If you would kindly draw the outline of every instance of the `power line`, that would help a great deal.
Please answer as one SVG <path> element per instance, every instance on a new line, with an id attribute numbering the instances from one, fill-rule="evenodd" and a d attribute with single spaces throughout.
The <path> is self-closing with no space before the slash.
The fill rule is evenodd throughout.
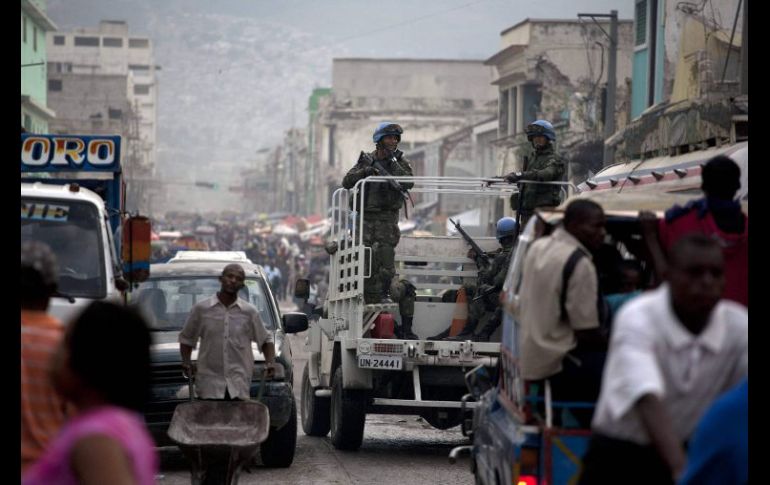
<path id="1" fill-rule="evenodd" d="M 344 42 L 389 30 L 397 27 L 401 27 L 415 23 L 425 19 L 453 11 L 459 10 L 485 1 L 487 0 L 479 0 L 477 1 L 458 6 L 411 19 L 407 21 L 396 24 L 392 24 L 384 27 L 347 37 L 334 42 L 331 45 Z"/>

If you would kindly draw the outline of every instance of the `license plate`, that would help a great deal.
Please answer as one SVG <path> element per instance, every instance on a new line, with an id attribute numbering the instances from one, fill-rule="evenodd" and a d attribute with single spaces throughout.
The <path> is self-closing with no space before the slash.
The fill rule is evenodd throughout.
<path id="1" fill-rule="evenodd" d="M 391 356 L 369 355 L 362 355 L 358 357 L 358 363 L 359 367 L 364 368 L 394 370 L 402 370 L 402 356 Z"/>

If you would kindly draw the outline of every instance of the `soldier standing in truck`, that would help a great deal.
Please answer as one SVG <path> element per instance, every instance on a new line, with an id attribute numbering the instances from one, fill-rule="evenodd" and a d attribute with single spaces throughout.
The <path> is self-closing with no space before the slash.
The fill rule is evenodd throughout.
<path id="1" fill-rule="evenodd" d="M 561 187 L 555 184 L 540 184 L 535 182 L 557 182 L 563 181 L 565 173 L 565 163 L 563 158 L 555 149 L 556 135 L 552 124 L 545 120 L 537 120 L 526 127 L 526 135 L 534 150 L 529 156 L 525 158 L 522 172 L 512 172 L 503 178 L 509 183 L 516 183 L 520 181 L 536 183 L 527 183 L 519 184 L 520 192 L 511 196 L 511 208 L 517 212 L 517 219 L 521 228 L 525 227 L 527 222 L 534 212 L 535 208 L 557 207 L 561 201 L 560 193 Z"/>
<path id="2" fill-rule="evenodd" d="M 363 244 L 371 248 L 372 252 L 370 275 L 364 282 L 364 299 L 367 304 L 381 303 L 383 304 L 394 303 L 390 296 L 407 297 L 413 293 L 411 285 L 403 280 L 393 283 L 395 292 L 391 290 L 392 282 L 395 275 L 395 250 L 400 238 L 400 231 L 398 227 L 399 211 L 405 204 L 404 192 L 412 187 L 413 183 L 375 183 L 367 185 L 364 198 L 359 209 L 364 211 Z M 386 176 L 378 166 L 384 168 L 391 176 L 412 176 L 413 172 L 410 162 L 398 148 L 403 130 L 400 125 L 388 121 L 379 124 L 373 134 L 373 140 L 376 146 L 374 151 L 367 153 L 362 151 L 358 161 L 345 176 L 342 184 L 345 189 L 352 189 L 359 180 L 374 175 Z M 411 329 L 413 315 L 402 314 L 402 327 L 399 332 L 409 338 L 416 338 Z M 400 185 L 404 191 L 395 188 Z"/>

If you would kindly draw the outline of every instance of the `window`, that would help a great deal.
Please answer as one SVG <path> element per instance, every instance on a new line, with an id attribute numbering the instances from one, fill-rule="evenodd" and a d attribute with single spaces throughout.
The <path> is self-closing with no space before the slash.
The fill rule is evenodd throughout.
<path id="1" fill-rule="evenodd" d="M 509 92 L 506 88 L 500 92 L 499 105 L 499 130 L 500 136 L 504 136 L 508 134 L 508 124 L 509 102 L 508 95 L 509 97 Z"/>
<path id="2" fill-rule="evenodd" d="M 147 84 L 136 84 L 134 87 L 134 94 L 139 95 L 149 95 L 150 93 L 150 89 L 151 85 Z"/>
<path id="3" fill-rule="evenodd" d="M 99 37 L 88 37 L 76 36 L 74 39 L 74 45 L 78 46 L 99 47 Z"/>
<path id="4" fill-rule="evenodd" d="M 123 47 L 123 39 L 121 38 L 109 37 L 104 37 L 102 40 L 102 45 L 105 47 Z"/>
<path id="5" fill-rule="evenodd" d="M 49 79 L 48 82 L 48 90 L 58 92 L 62 91 L 62 80 L 60 79 Z"/>
<path id="6" fill-rule="evenodd" d="M 28 133 L 32 131 L 32 124 L 30 115 L 26 114 L 24 116 L 24 120 L 23 124 L 25 129 Z"/>
<path id="7" fill-rule="evenodd" d="M 22 39 L 25 44 L 27 41 L 27 20 L 25 16 L 22 16 Z"/>
<path id="8" fill-rule="evenodd" d="M 518 102 L 518 87 L 513 87 L 510 91 L 510 117 L 509 115 L 510 134 L 517 134 L 517 128 Z"/>
<path id="9" fill-rule="evenodd" d="M 328 138 L 328 160 L 329 166 L 334 166 L 335 162 L 334 158 L 335 158 L 334 136 L 335 126 L 333 125 L 329 127 Z"/>
<path id="10" fill-rule="evenodd" d="M 129 48 L 148 48 L 149 46 L 149 40 L 147 39 L 143 39 L 131 38 L 133 39 L 129 39 Z"/>
<path id="11" fill-rule="evenodd" d="M 524 85 L 522 88 L 523 101 L 522 110 L 522 118 L 523 126 L 526 126 L 538 119 L 538 115 L 540 110 L 541 96 L 540 86 L 534 85 Z"/>
<path id="12" fill-rule="evenodd" d="M 122 110 L 120 109 L 108 108 L 108 115 L 109 119 L 112 119 L 117 120 L 122 119 Z"/>
<path id="13" fill-rule="evenodd" d="M 37 52 L 38 37 L 37 33 L 38 34 L 37 26 L 34 26 L 33 24 L 33 51 L 36 52 Z"/>
<path id="14" fill-rule="evenodd" d="M 54 45 L 65 45 L 65 36 L 59 35 L 57 35 L 53 37 L 53 41 Z"/>
<path id="15" fill-rule="evenodd" d="M 128 66 L 130 70 L 139 71 L 147 71 L 151 68 L 150 67 L 149 65 L 143 65 L 129 64 L 129 66 Z"/>
<path id="16" fill-rule="evenodd" d="M 635 46 L 640 46 L 646 44 L 647 24 L 647 0 L 642 0 L 637 2 L 635 6 L 636 10 L 635 17 L 636 19 Z"/>

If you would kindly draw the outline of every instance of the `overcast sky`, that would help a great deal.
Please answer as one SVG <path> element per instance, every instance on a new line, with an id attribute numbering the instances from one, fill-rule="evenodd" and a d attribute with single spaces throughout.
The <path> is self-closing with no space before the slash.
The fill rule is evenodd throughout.
<path id="1" fill-rule="evenodd" d="M 95 25 L 102 19 L 126 19 L 136 33 L 151 33 L 143 25 L 151 11 L 160 19 L 183 11 L 251 18 L 292 27 L 317 37 L 319 42 L 332 47 L 342 55 L 384 57 L 489 58 L 499 46 L 499 32 L 527 18 L 575 18 L 578 13 L 609 13 L 611 9 L 618 9 L 621 18 L 631 19 L 633 12 L 633 0 L 551 0 L 531 1 L 509 0 L 198 0 L 49 0 L 49 13 L 66 27 L 77 25 Z"/>

